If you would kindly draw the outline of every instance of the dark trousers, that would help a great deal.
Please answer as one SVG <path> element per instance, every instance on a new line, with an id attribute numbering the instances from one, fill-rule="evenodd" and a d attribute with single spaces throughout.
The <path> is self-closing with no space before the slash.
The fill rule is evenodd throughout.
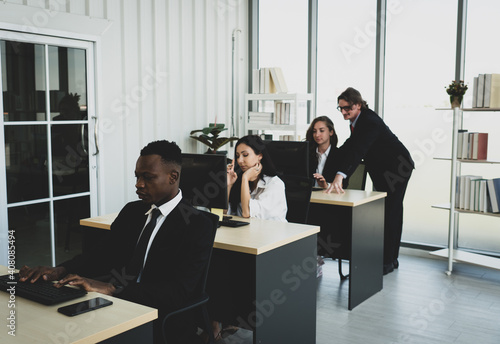
<path id="1" fill-rule="evenodd" d="M 408 183 L 412 172 L 407 170 L 402 174 L 397 174 L 389 171 L 379 174 L 370 174 L 374 187 L 376 191 L 387 192 L 387 196 L 385 200 L 384 233 L 384 265 L 393 263 L 398 258 L 403 225 L 403 202 Z"/>

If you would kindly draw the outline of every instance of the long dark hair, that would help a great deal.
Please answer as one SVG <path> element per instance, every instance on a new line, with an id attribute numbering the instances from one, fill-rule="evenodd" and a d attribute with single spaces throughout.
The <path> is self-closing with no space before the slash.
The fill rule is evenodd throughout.
<path id="1" fill-rule="evenodd" d="M 309 148 L 310 170 L 314 170 L 318 164 L 318 158 L 316 152 L 318 145 L 314 139 L 313 131 L 314 127 L 317 122 L 325 122 L 326 126 L 328 127 L 329 131 L 333 131 L 333 135 L 330 138 L 330 142 L 331 146 L 335 148 L 338 142 L 338 137 L 335 131 L 333 123 L 329 117 L 325 116 L 321 116 L 315 118 L 311 123 L 306 133 L 306 139 L 309 143 Z"/>
<path id="2" fill-rule="evenodd" d="M 359 104 L 360 104 L 362 109 L 366 109 L 369 108 L 367 103 L 362 97 L 359 91 L 351 87 L 348 87 L 347 89 L 338 96 L 338 101 L 342 99 L 343 100 L 347 101 L 350 105 Z"/>
<path id="3" fill-rule="evenodd" d="M 277 172 L 275 167 L 269 155 L 265 145 L 263 141 L 259 136 L 255 135 L 248 135 L 243 137 L 238 140 L 235 146 L 235 158 L 237 148 L 241 144 L 245 144 L 253 150 L 255 154 L 262 154 L 262 158 L 260 162 L 262 166 L 262 170 L 259 175 L 259 179 L 263 179 L 263 175 L 270 176 L 276 176 Z M 238 179 L 232 187 L 229 197 L 229 203 L 234 212 L 236 210 L 241 200 L 241 177 L 242 173 L 241 169 L 238 164 L 236 158 L 234 168 L 238 175 Z"/>

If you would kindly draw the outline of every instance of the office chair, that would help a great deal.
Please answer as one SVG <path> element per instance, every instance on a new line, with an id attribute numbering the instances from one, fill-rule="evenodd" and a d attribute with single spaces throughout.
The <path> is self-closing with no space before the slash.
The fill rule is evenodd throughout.
<path id="1" fill-rule="evenodd" d="M 348 187 L 345 189 L 361 190 L 365 190 L 366 181 L 367 177 L 367 173 L 365 164 L 363 162 L 358 165 L 358 166 L 354 172 L 349 178 L 348 183 Z"/>
<path id="2" fill-rule="evenodd" d="M 312 178 L 290 175 L 279 176 L 283 181 L 285 185 L 285 190 L 287 205 L 288 208 L 286 218 L 288 222 L 306 224 L 308 216 L 312 188 L 314 181 Z"/>
<path id="3" fill-rule="evenodd" d="M 201 313 L 203 320 L 203 329 L 208 336 L 208 343 L 213 344 L 214 340 L 212 328 L 207 308 L 207 304 L 209 300 L 209 296 L 206 292 L 206 287 L 211 257 L 212 257 L 213 245 L 215 239 L 216 231 L 218 226 L 219 216 L 211 213 L 205 213 L 209 217 L 213 224 L 212 230 L 211 247 L 208 260 L 202 277 L 200 283 L 200 294 L 187 302 L 181 307 L 165 315 L 162 322 L 162 331 L 164 343 L 168 344 L 166 333 L 166 324 L 168 319 L 180 313 L 186 312 L 196 308 L 201 307 Z"/>
<path id="4" fill-rule="evenodd" d="M 366 167 L 363 161 L 358 166 L 354 172 L 349 178 L 348 183 L 348 187 L 345 189 L 360 190 L 365 190 L 366 181 L 367 175 Z M 347 279 L 350 275 L 343 275 L 342 268 L 342 259 L 338 258 L 338 270 L 341 280 Z"/>

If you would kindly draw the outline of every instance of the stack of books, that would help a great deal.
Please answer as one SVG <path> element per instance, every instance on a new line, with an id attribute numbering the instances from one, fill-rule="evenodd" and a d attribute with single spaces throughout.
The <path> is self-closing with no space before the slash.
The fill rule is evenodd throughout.
<path id="1" fill-rule="evenodd" d="M 483 160 L 487 160 L 488 142 L 488 133 L 470 132 L 464 129 L 458 131 L 457 144 L 457 159 Z"/>
<path id="2" fill-rule="evenodd" d="M 258 112 L 250 111 L 249 114 L 249 119 L 248 123 L 251 124 L 272 124 L 273 122 L 274 113 L 272 112 Z"/>
<path id="3" fill-rule="evenodd" d="M 455 207 L 459 209 L 481 212 L 499 213 L 500 195 L 500 178 L 489 179 L 485 179 L 480 176 L 470 175 L 457 176 L 456 193 L 456 200 Z"/>
<path id="4" fill-rule="evenodd" d="M 262 68 L 253 70 L 252 81 L 252 93 L 256 94 L 283 93 L 287 93 L 288 89 L 286 84 L 282 70 L 278 67 L 266 67 Z"/>
<path id="5" fill-rule="evenodd" d="M 472 108 L 500 108 L 500 74 L 480 74 L 476 77 L 474 77 L 473 88 L 473 93 Z"/>

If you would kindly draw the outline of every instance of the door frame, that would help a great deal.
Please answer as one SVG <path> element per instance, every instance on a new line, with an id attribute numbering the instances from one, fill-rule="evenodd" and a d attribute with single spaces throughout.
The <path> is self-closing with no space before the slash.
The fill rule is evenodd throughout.
<path id="1" fill-rule="evenodd" d="M 90 214 L 95 217 L 98 213 L 99 203 L 98 176 L 98 146 L 99 136 L 97 124 L 98 116 L 96 111 L 97 107 L 96 100 L 97 93 L 96 76 L 96 58 L 97 42 L 93 41 L 59 37 L 4 30 L 0 29 L 0 40 L 4 40 L 71 48 L 84 49 L 86 53 L 87 103 L 88 146 L 89 172 Z M 15 242 L 8 241 L 9 237 L 8 228 L 8 214 L 6 170 L 5 151 L 5 141 L 4 130 L 5 124 L 3 115 L 0 118 L 0 145 L 1 149 L 0 160 L 0 242 L 10 244 L 0 245 L 0 265 L 11 265 L 9 260 L 15 259 Z M 55 237 L 53 215 L 53 210 L 51 206 L 51 247 L 52 265 L 55 265 Z M 3 92 L 0 92 L 0 110 L 3 114 Z M 2 80 L 2 71 L 0 67 L 0 80 Z M 53 202 L 52 197 L 48 200 Z"/>

